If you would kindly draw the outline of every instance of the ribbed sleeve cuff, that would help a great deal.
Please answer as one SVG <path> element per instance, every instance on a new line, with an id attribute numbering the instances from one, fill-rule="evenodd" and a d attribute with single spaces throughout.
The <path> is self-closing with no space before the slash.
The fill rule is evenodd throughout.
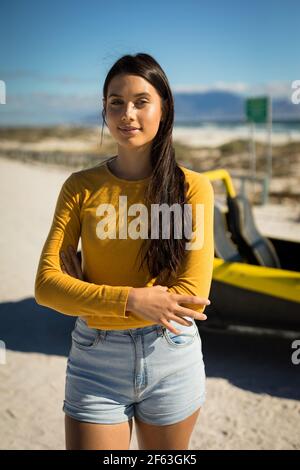
<path id="1" fill-rule="evenodd" d="M 113 317 L 124 318 L 129 318 L 129 313 L 126 309 L 129 292 L 132 287 L 130 286 L 103 286 L 103 289 L 101 293 L 101 314 L 105 316 L 108 315 Z"/>

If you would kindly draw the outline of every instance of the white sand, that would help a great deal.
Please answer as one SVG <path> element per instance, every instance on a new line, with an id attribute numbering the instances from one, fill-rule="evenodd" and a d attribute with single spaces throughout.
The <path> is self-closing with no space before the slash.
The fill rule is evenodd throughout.
<path id="1" fill-rule="evenodd" d="M 288 207 L 284 205 L 276 204 L 266 204 L 268 205 L 257 206 L 253 207 L 253 211 L 257 227 L 265 236 L 300 242 L 300 204 L 296 207 Z"/>
<path id="2" fill-rule="evenodd" d="M 49 152 L 56 151 L 65 151 L 88 152 L 91 148 L 92 140 L 84 141 L 79 139 L 69 138 L 70 139 L 64 138 L 46 138 L 39 142 L 26 142 L 20 143 L 19 141 L 5 140 L 1 140 L 1 150 L 5 151 L 8 150 L 20 150 L 20 146 L 22 149 L 22 151 L 33 151 L 40 152 L 45 151 Z M 94 144 L 97 144 L 98 140 L 99 139 L 95 140 Z"/>
<path id="3" fill-rule="evenodd" d="M 32 165 L 0 159 L 1 230 L 0 234 L 1 272 L 0 292 L 1 298 L 1 320 L 0 339 L 7 342 L 6 364 L 0 365 L 0 445 L 2 449 L 64 449 L 64 415 L 61 409 L 64 396 L 64 385 L 67 356 L 56 351 L 55 338 L 51 329 L 35 332 L 36 324 L 34 315 L 42 315 L 33 300 L 33 284 L 40 253 L 52 220 L 54 208 L 60 187 L 71 171 L 36 165 Z M 226 334 L 202 333 L 206 349 L 205 359 L 207 370 L 207 401 L 199 417 L 191 439 L 190 449 L 300 449 L 300 409 L 299 378 L 300 366 L 290 365 L 290 341 L 252 338 L 237 336 L 234 340 Z M 44 318 L 56 320 L 66 316 L 52 312 L 43 313 Z M 137 448 L 135 433 L 133 433 L 131 448 Z M 47 346 L 43 343 L 48 337 L 50 342 Z M 38 337 L 42 338 L 38 345 Z"/>
<path id="4" fill-rule="evenodd" d="M 248 125 L 242 125 L 234 127 L 219 127 L 216 125 L 212 124 L 210 125 L 206 125 L 202 127 L 190 127 L 178 126 L 174 127 L 173 134 L 174 140 L 179 141 L 193 147 L 203 146 L 204 147 L 215 147 L 230 142 L 235 139 L 244 139 L 248 140 L 250 133 Z M 300 131 L 291 130 L 293 131 L 272 132 L 272 143 L 275 145 L 279 145 L 291 142 L 300 141 Z M 255 140 L 258 142 L 267 143 L 267 135 L 265 129 L 256 128 L 255 133 Z"/>

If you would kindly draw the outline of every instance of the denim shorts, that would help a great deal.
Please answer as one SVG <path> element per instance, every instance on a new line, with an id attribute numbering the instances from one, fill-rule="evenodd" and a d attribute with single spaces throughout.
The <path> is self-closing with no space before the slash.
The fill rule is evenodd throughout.
<path id="1" fill-rule="evenodd" d="M 102 330 L 88 327 L 84 318 L 78 317 L 72 332 L 72 344 L 67 361 L 64 404 L 62 410 L 71 417 L 80 421 L 103 424 L 114 424 L 127 421 L 134 417 L 146 423 L 156 425 L 166 425 L 175 423 L 185 419 L 202 406 L 205 400 L 205 368 L 203 359 L 201 338 L 195 320 L 187 317 L 194 323 L 190 326 L 184 326 L 172 320 L 171 323 L 180 331 L 180 335 L 176 335 L 162 325 L 156 324 L 141 328 L 118 330 Z"/>

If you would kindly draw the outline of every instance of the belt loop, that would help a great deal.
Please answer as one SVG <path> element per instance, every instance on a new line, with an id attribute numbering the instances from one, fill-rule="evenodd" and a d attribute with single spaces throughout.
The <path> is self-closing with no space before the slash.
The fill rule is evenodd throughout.
<path id="1" fill-rule="evenodd" d="M 162 336 L 163 332 L 162 326 L 161 325 L 157 325 L 156 329 L 157 333 L 157 336 Z"/>
<path id="2" fill-rule="evenodd" d="M 105 330 L 99 330 L 99 334 L 101 341 L 104 341 L 106 337 L 107 331 Z"/>

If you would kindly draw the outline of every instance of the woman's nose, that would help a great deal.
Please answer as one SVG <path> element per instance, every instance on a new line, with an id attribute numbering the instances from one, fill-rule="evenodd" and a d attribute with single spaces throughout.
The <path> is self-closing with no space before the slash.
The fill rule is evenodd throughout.
<path id="1" fill-rule="evenodd" d="M 128 103 L 127 107 L 126 105 L 125 108 L 124 114 L 126 117 L 130 117 L 134 112 L 134 109 L 135 107 L 133 103 Z"/>

